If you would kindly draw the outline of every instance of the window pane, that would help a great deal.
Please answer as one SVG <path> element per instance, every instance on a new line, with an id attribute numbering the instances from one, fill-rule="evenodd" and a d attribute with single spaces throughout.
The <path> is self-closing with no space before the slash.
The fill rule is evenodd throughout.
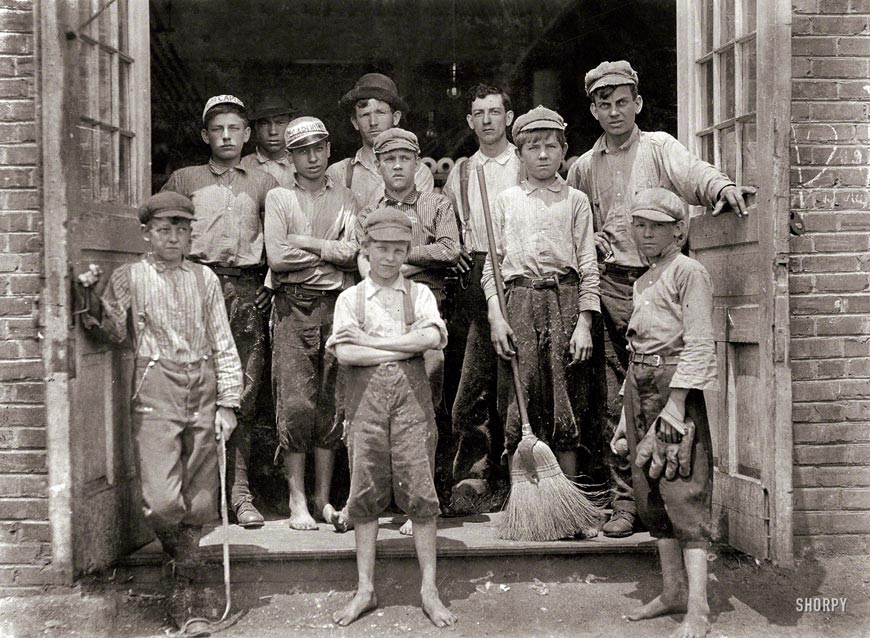
<path id="1" fill-rule="evenodd" d="M 80 172 L 81 192 L 83 200 L 94 200 L 95 198 L 93 190 L 95 185 L 96 177 L 95 172 L 97 168 L 94 146 L 95 137 L 93 129 L 84 125 L 79 125 L 78 130 L 81 150 L 80 159 Z"/>
<path id="2" fill-rule="evenodd" d="M 757 92 L 756 41 L 753 37 L 753 39 L 742 44 L 742 75 L 743 101 L 741 110 L 741 114 L 754 113 L 757 109 L 756 104 Z"/>
<path id="3" fill-rule="evenodd" d="M 128 35 L 128 18 L 129 14 L 128 5 L 129 0 L 117 0 L 118 10 L 118 49 L 124 52 L 127 52 L 129 48 Z"/>
<path id="4" fill-rule="evenodd" d="M 733 180 L 737 180 L 736 169 L 736 135 L 735 128 L 733 125 L 720 131 L 721 169 Z"/>
<path id="5" fill-rule="evenodd" d="M 720 61 L 719 72 L 720 76 L 719 97 L 720 105 L 719 120 L 721 121 L 735 117 L 735 70 L 734 49 L 733 47 L 720 54 Z"/>
<path id="6" fill-rule="evenodd" d="M 701 36 L 701 55 L 708 53 L 713 49 L 713 0 L 699 0 L 698 14 L 700 22 L 698 30 Z"/>
<path id="7" fill-rule="evenodd" d="M 712 59 L 700 65 L 701 91 L 701 129 L 714 125 L 714 85 L 713 64 Z"/>
<path id="8" fill-rule="evenodd" d="M 742 175 L 740 183 L 746 185 L 757 185 L 757 172 L 756 167 L 757 145 L 757 127 L 755 117 L 750 121 L 743 122 L 743 126 L 741 139 L 742 159 Z"/>
<path id="9" fill-rule="evenodd" d="M 131 64 L 119 59 L 119 125 L 120 128 L 129 130 L 131 128 L 129 111 L 129 107 L 131 98 L 130 93 L 130 84 Z"/>
<path id="10" fill-rule="evenodd" d="M 113 168 L 114 162 L 113 133 L 105 130 L 100 130 L 100 157 L 99 174 L 100 184 L 99 199 L 106 202 L 115 201 Z"/>
<path id="11" fill-rule="evenodd" d="M 132 182 L 132 146 L 133 140 L 121 134 L 119 138 L 119 202 L 125 204 L 132 205 L 133 201 Z"/>
<path id="12" fill-rule="evenodd" d="M 756 31 L 757 0 L 743 0 L 743 27 L 742 34 L 747 35 Z"/>
<path id="13" fill-rule="evenodd" d="M 735 38 L 735 4 L 734 0 L 723 0 L 720 4 L 720 33 L 719 46 L 720 46 Z"/>
<path id="14" fill-rule="evenodd" d="M 99 57 L 99 76 L 100 80 L 99 111 L 99 120 L 108 124 L 113 123 L 112 116 L 112 57 L 110 53 L 100 50 Z"/>
<path id="15" fill-rule="evenodd" d="M 95 75 L 94 70 L 97 52 L 96 47 L 84 41 L 80 41 L 80 46 L 81 58 L 79 61 L 79 73 L 80 89 L 79 91 L 81 116 L 96 119 L 97 115 L 92 98 L 92 93 L 95 89 L 94 82 Z"/>
<path id="16" fill-rule="evenodd" d="M 713 140 L 713 134 L 711 133 L 699 136 L 699 157 L 710 164 L 715 164 Z"/>

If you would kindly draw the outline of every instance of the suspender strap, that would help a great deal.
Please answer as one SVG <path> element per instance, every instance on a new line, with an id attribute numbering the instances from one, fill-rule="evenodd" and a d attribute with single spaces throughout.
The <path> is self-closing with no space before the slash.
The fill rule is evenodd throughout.
<path id="1" fill-rule="evenodd" d="M 134 350 L 134 358 L 139 356 L 140 336 L 141 332 L 144 328 L 145 320 L 145 313 L 140 314 L 136 291 L 133 282 L 132 271 L 138 262 L 134 262 L 128 267 L 127 272 L 128 287 L 131 299 L 132 338 Z"/>
<path id="2" fill-rule="evenodd" d="M 412 281 L 405 279 L 404 284 L 405 293 L 403 296 L 403 316 L 405 327 L 405 333 L 409 332 L 415 320 L 414 311 Z M 355 301 L 355 312 L 360 329 L 365 330 L 365 281 L 356 286 Z"/>
<path id="3" fill-rule="evenodd" d="M 359 284 L 356 285 L 355 308 L 355 312 L 358 322 L 360 330 L 365 330 L 365 280 Z"/>
<path id="4" fill-rule="evenodd" d="M 345 171 L 345 184 L 346 188 L 351 189 L 353 180 L 354 167 L 352 159 L 349 159 Z"/>
<path id="5" fill-rule="evenodd" d="M 202 315 L 203 327 L 205 327 L 207 321 L 206 317 L 207 305 L 206 300 L 207 294 L 204 275 L 204 270 L 206 266 L 199 264 L 193 264 L 193 269 L 196 281 L 198 292 L 200 296 L 200 301 L 202 309 Z"/>
<path id="6" fill-rule="evenodd" d="M 404 282 L 405 293 L 403 301 L 403 311 L 405 327 L 405 333 L 411 332 L 409 331 L 414 322 L 414 309 L 412 295 L 412 282 L 406 278 Z"/>
<path id="7" fill-rule="evenodd" d="M 462 159 L 460 166 L 460 195 L 462 207 L 462 219 L 464 226 L 467 226 L 470 218 L 470 210 L 468 194 L 470 165 L 469 159 Z"/>

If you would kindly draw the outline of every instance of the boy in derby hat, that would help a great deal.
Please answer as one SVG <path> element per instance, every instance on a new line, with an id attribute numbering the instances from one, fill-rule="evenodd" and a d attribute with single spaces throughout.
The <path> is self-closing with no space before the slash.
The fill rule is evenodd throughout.
<path id="1" fill-rule="evenodd" d="M 300 530 L 317 530 L 317 525 L 308 508 L 304 484 L 306 455 L 313 452 L 315 461 L 315 481 L 314 498 L 316 514 L 331 517 L 330 493 L 335 451 L 341 444 L 342 424 L 336 416 L 336 377 L 338 370 L 334 355 L 324 350 L 324 344 L 331 332 L 335 302 L 340 292 L 353 284 L 358 246 L 354 230 L 356 201 L 351 191 L 325 174 L 330 151 L 329 134 L 321 120 L 313 117 L 299 117 L 290 122 L 285 133 L 285 143 L 297 170 L 290 187 L 273 189 L 267 196 L 265 225 L 266 251 L 272 284 L 276 290 L 272 313 L 273 358 L 272 377 L 279 445 L 278 454 L 282 454 L 289 488 L 290 528 Z"/>
<path id="2" fill-rule="evenodd" d="M 587 196 L 566 184 L 558 173 L 566 151 L 564 119 L 556 112 L 540 105 L 515 120 L 512 134 L 527 174 L 523 182 L 504 191 L 496 199 L 492 220 L 497 254 L 487 254 L 481 283 L 487 299 L 492 342 L 502 361 L 499 370 L 499 407 L 505 431 L 505 451 L 511 459 L 521 438 L 521 422 L 508 362 L 516 353 L 522 385 L 528 389 L 527 404 L 530 425 L 537 436 L 550 445 L 565 476 L 578 476 L 578 449 L 591 433 L 598 437 L 595 377 L 604 364 L 600 352 L 593 357 L 592 339 L 593 319 L 599 313 L 598 272 L 595 263 L 591 212 Z M 493 261 L 498 259 L 507 292 L 507 317 L 503 316 L 498 302 L 493 274 Z"/>
<path id="3" fill-rule="evenodd" d="M 232 511 L 238 524 L 246 528 L 261 527 L 265 521 L 254 505 L 248 482 L 248 468 L 251 450 L 251 431 L 264 370 L 266 345 L 264 309 L 268 306 L 270 296 L 263 285 L 264 262 L 263 214 L 267 192 L 279 185 L 273 176 L 256 168 L 246 168 L 240 164 L 243 145 L 250 135 L 244 103 L 233 95 L 219 95 L 208 99 L 203 111 L 202 140 L 212 148 L 208 164 L 179 169 L 171 175 L 161 191 L 180 193 L 192 200 L 196 215 L 191 228 L 190 259 L 207 266 L 217 275 L 220 282 L 235 343 L 242 361 L 245 383 L 242 394 L 238 428 L 229 443 L 227 473 Z"/>
<path id="4" fill-rule="evenodd" d="M 188 198 L 170 191 L 148 197 L 139 210 L 142 235 L 150 251 L 140 260 L 120 266 L 107 278 L 92 279 L 85 292 L 89 296 L 88 313 L 82 315 L 85 328 L 114 344 L 130 341 L 135 349 L 132 397 L 132 429 L 144 517 L 160 540 L 169 561 L 162 576 L 171 575 L 168 612 L 174 622 L 191 636 L 208 629 L 207 623 L 186 620 L 197 615 L 191 582 L 197 578 L 200 564 L 198 549 L 202 525 L 216 519 L 218 474 L 216 438 L 232 439 L 242 391 L 242 368 L 231 333 L 217 275 L 208 269 L 185 259 L 191 244 L 191 222 L 194 218 L 194 206 Z"/>
<path id="5" fill-rule="evenodd" d="M 630 206 L 632 236 L 643 261 L 651 267 L 634 283 L 633 308 L 626 333 L 630 362 L 624 385 L 624 406 L 621 420 L 611 442 L 612 452 L 619 453 L 621 439 L 626 439 L 639 517 L 656 541 L 662 568 L 663 588 L 660 596 L 628 613 L 628 619 L 634 621 L 669 614 L 686 614 L 675 636 L 699 638 L 708 633 L 707 558 L 711 528 L 711 503 L 713 483 L 712 447 L 703 391 L 717 389 L 717 369 L 712 319 L 713 307 L 712 282 L 703 265 L 681 253 L 687 230 L 684 201 L 668 189 L 654 188 L 638 192 Z"/>
<path id="6" fill-rule="evenodd" d="M 349 111 L 351 124 L 360 134 L 362 145 L 353 158 L 344 159 L 329 167 L 328 173 L 334 182 L 343 184 L 354 192 L 360 209 L 373 205 L 383 196 L 384 182 L 376 164 L 373 148 L 375 138 L 387 129 L 398 126 L 403 113 L 408 111 L 407 103 L 399 95 L 395 84 L 388 76 L 378 73 L 369 73 L 362 76 L 351 90 L 342 97 L 339 104 L 342 109 Z M 426 165 L 419 163 L 414 178 L 418 190 L 422 192 L 433 191 L 434 177 Z"/>
<path id="7" fill-rule="evenodd" d="M 567 176 L 568 184 L 586 193 L 592 202 L 595 243 L 600 271 L 602 312 L 608 336 L 623 371 L 628 367 L 625 333 L 631 312 L 632 285 L 646 269 L 630 231 L 629 205 L 635 194 L 645 189 L 663 187 L 675 193 L 691 204 L 712 208 L 714 216 L 729 206 L 740 216 L 746 213 L 745 195 L 755 193 L 754 187 L 736 187 L 729 177 L 713 166 L 692 155 L 681 143 L 665 132 L 644 132 L 634 122 L 644 106 L 638 91 L 638 74 L 626 60 L 603 62 L 585 75 L 585 90 L 591 101 L 590 111 L 605 133 L 573 164 Z M 636 507 L 632 493 L 630 470 L 620 459 L 610 456 L 608 462 L 613 483 L 613 512 L 611 518 L 601 529 L 606 536 L 620 537 L 631 535 L 635 529 Z M 611 414 L 619 414 L 618 400 Z M 611 421 L 607 425 L 611 429 L 616 425 Z"/>
<path id="8" fill-rule="evenodd" d="M 338 296 L 332 335 L 326 344 L 345 369 L 346 438 L 351 466 L 351 485 L 347 509 L 354 524 L 359 585 L 353 599 L 332 617 L 336 623 L 344 627 L 379 605 L 373 584 L 379 516 L 389 504 L 392 496 L 415 524 L 414 541 L 422 576 L 421 594 L 423 611 L 436 627 L 452 626 L 457 619 L 442 603 L 436 585 L 436 541 L 439 504 L 433 478 L 437 434 L 430 388 L 421 354 L 444 347 L 448 336 L 432 293 L 425 285 L 409 281 L 400 273 L 413 241 L 412 222 L 405 212 L 389 206 L 375 210 L 365 219 L 363 248 L 371 267 L 365 280 Z"/>
<path id="9" fill-rule="evenodd" d="M 256 138 L 257 144 L 254 152 L 242 158 L 241 165 L 246 169 L 257 168 L 271 174 L 282 187 L 290 187 L 295 169 L 285 144 L 285 132 L 295 111 L 288 100 L 274 93 L 266 93 L 254 103 L 250 116 Z"/>

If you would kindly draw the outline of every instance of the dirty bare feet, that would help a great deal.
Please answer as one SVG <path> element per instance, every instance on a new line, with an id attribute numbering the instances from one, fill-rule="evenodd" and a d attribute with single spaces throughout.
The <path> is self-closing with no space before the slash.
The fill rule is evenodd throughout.
<path id="1" fill-rule="evenodd" d="M 457 618 L 442 602 L 436 589 L 421 589 L 422 608 L 424 613 L 436 627 L 440 628 L 451 627 L 457 622 Z"/>
<path id="2" fill-rule="evenodd" d="M 318 526 L 306 507 L 295 509 L 291 507 L 291 516 L 289 520 L 289 527 L 292 529 L 302 531 L 309 531 L 318 530 Z"/>
<path id="3" fill-rule="evenodd" d="M 634 609 L 626 616 L 629 621 L 636 621 L 666 615 L 677 613 L 685 613 L 687 609 L 687 595 L 686 590 L 682 589 L 672 593 L 663 593 L 648 603 Z"/>
<path id="4" fill-rule="evenodd" d="M 413 523 L 411 519 L 408 519 L 401 527 L 399 531 L 400 534 L 406 536 L 413 536 Z"/>
<path id="5" fill-rule="evenodd" d="M 357 590 L 354 596 L 346 606 L 333 614 L 333 621 L 340 626 L 347 626 L 365 614 L 377 608 L 378 604 L 377 596 L 374 591 L 365 591 Z"/>
<path id="6" fill-rule="evenodd" d="M 709 627 L 709 609 L 699 609 L 701 610 L 690 609 L 687 613 L 681 625 L 671 634 L 671 638 L 703 638 L 708 635 Z"/>
<path id="7" fill-rule="evenodd" d="M 348 516 L 345 508 L 338 512 L 331 504 L 328 503 L 323 509 L 323 517 L 326 522 L 333 525 L 336 532 L 343 533 L 353 529 L 353 525 Z"/>

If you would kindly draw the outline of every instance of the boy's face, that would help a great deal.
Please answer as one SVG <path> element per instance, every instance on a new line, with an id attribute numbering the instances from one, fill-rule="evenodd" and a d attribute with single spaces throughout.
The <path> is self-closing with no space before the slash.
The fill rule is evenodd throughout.
<path id="1" fill-rule="evenodd" d="M 241 156 L 242 147 L 249 139 L 251 132 L 244 119 L 236 113 L 221 113 L 211 119 L 206 128 L 202 129 L 201 133 L 203 141 L 209 144 L 213 156 L 218 159 L 226 161 L 235 159 Z"/>
<path id="2" fill-rule="evenodd" d="M 406 149 L 398 149 L 377 155 L 377 162 L 380 173 L 384 180 L 387 189 L 394 192 L 403 192 L 414 186 L 415 175 L 418 165 L 418 155 L 413 151 Z"/>
<path id="3" fill-rule="evenodd" d="M 354 127 L 361 135 L 364 144 L 370 147 L 373 146 L 375 138 L 382 132 L 397 126 L 401 117 L 401 112 L 393 110 L 389 103 L 372 98 L 366 102 L 365 106 L 355 105 L 351 121 Z"/>
<path id="4" fill-rule="evenodd" d="M 151 251 L 162 261 L 172 264 L 180 264 L 189 251 L 191 238 L 191 224 L 189 219 L 173 217 L 174 218 L 161 218 L 153 219 L 147 224 L 142 225 L 143 240 L 149 245 Z"/>
<path id="5" fill-rule="evenodd" d="M 320 142 L 302 147 L 293 149 L 290 152 L 297 174 L 309 180 L 316 180 L 323 176 L 328 166 L 328 161 L 331 151 L 329 142 L 324 140 Z"/>
<path id="6" fill-rule="evenodd" d="M 524 143 L 520 151 L 520 155 L 529 176 L 538 180 L 546 180 L 555 176 L 558 171 L 567 150 L 567 145 L 560 144 L 556 132 L 549 130 L 535 131 L 529 141 Z"/>
<path id="7" fill-rule="evenodd" d="M 284 137 L 286 129 L 292 119 L 287 115 L 277 115 L 260 119 L 255 122 L 255 128 L 258 145 L 266 152 L 272 154 L 278 153 L 285 149 L 285 142 Z"/>
<path id="8" fill-rule="evenodd" d="M 631 132 L 635 124 L 636 117 L 641 111 L 643 102 L 641 96 L 633 97 L 630 85 L 622 85 L 616 87 L 611 94 L 603 98 L 595 96 L 591 105 L 591 113 L 600 124 L 606 133 L 612 136 L 620 136 Z"/>
<path id="9" fill-rule="evenodd" d="M 648 258 L 653 259 L 659 256 L 682 234 L 682 222 L 663 222 L 651 220 L 635 216 L 632 220 L 632 231 L 634 239 L 640 253 Z"/>
<path id="10" fill-rule="evenodd" d="M 405 241 L 368 240 L 363 246 L 362 250 L 369 260 L 372 273 L 384 280 L 392 280 L 399 274 L 401 266 L 405 263 L 409 248 L 409 242 Z"/>
<path id="11" fill-rule="evenodd" d="M 494 144 L 506 137 L 507 127 L 511 125 L 513 120 L 513 111 L 505 111 L 502 95 L 492 94 L 474 100 L 471 105 L 471 113 L 466 116 L 469 127 L 473 129 L 480 144 Z"/>

